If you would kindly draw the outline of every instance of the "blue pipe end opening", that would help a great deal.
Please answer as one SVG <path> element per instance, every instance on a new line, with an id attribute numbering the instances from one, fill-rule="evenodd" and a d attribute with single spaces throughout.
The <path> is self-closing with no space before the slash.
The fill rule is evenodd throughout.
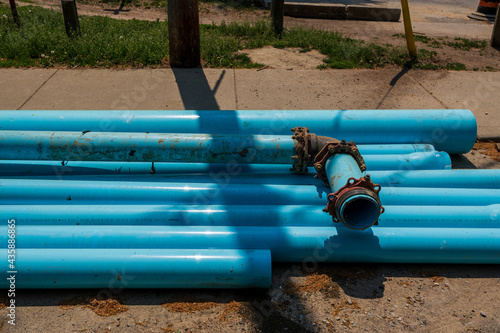
<path id="1" fill-rule="evenodd" d="M 341 204 L 339 218 L 340 221 L 349 228 L 357 230 L 364 230 L 377 223 L 379 217 L 381 213 L 381 206 L 380 201 L 375 200 L 373 197 L 365 194 L 356 194 L 348 198 Z"/>

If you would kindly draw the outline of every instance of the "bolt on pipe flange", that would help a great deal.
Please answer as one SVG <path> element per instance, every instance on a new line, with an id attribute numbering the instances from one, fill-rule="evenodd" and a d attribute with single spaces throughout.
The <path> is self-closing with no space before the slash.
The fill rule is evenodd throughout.
<path id="1" fill-rule="evenodd" d="M 315 157 L 314 162 L 314 168 L 316 169 L 318 178 L 324 182 L 326 186 L 330 187 L 327 174 L 325 170 L 325 166 L 328 159 L 332 156 L 338 154 L 348 154 L 352 156 L 358 165 L 362 172 L 366 171 L 366 166 L 364 160 L 359 151 L 356 145 L 353 141 L 349 142 L 343 141 L 337 142 L 327 143 L 319 152 Z"/>
<path id="2" fill-rule="evenodd" d="M 357 230 L 363 230 L 373 225 L 378 225 L 378 217 L 386 210 L 382 207 L 378 193 L 381 189 L 380 185 L 373 183 L 369 175 L 367 175 L 359 179 L 350 178 L 346 184 L 336 192 L 328 195 L 328 201 L 327 205 L 322 211 L 327 212 L 332 216 L 332 221 L 336 223 L 341 222 L 349 228 Z M 355 202 L 363 200 L 363 209 L 358 209 L 361 207 Z M 365 218 L 359 218 L 363 213 Z M 354 222 L 352 221 L 361 221 L 364 223 Z M 355 218 L 351 217 L 355 214 Z"/>
<path id="3" fill-rule="evenodd" d="M 297 154 L 291 157 L 294 161 L 293 165 L 290 171 L 296 174 L 308 174 L 308 166 L 311 160 L 311 155 L 309 154 L 310 144 L 310 139 L 309 128 L 305 127 L 296 127 L 291 129 L 292 132 L 294 132 L 292 139 L 294 139 L 295 143 L 294 147 Z"/>

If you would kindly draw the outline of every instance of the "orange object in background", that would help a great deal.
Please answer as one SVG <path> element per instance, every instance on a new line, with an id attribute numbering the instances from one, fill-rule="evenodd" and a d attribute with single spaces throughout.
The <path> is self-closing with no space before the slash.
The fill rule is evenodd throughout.
<path id="1" fill-rule="evenodd" d="M 499 0 L 480 0 L 478 6 L 477 11 L 472 13 L 468 15 L 468 17 L 473 19 L 485 21 L 487 20 L 492 21 L 494 21 L 499 3 Z"/>

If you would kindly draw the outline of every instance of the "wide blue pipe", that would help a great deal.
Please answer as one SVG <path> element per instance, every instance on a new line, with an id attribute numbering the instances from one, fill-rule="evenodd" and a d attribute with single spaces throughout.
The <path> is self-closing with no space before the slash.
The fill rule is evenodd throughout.
<path id="1" fill-rule="evenodd" d="M 83 226 L 17 226 L 16 241 L 19 249 L 83 249 L 87 248 L 106 249 L 235 249 L 270 249 L 273 262 L 301 262 L 306 266 L 320 262 L 376 262 L 399 263 L 455 263 L 500 264 L 500 228 L 460 228 L 446 227 L 426 228 L 409 226 L 400 228 L 384 227 L 373 227 L 362 231 L 349 229 L 342 225 L 335 227 L 252 227 L 142 226 Z M 7 227 L 0 227 L 0 246 L 7 248 Z"/>
<path id="2" fill-rule="evenodd" d="M 59 205 L 14 205 L 0 210 L 0 218 L 4 220 L 15 219 L 18 226 L 83 225 L 100 226 L 104 225 L 115 226 L 125 225 L 146 226 L 266 226 L 329 227 L 333 225 L 330 216 L 322 211 L 323 205 L 292 205 L 284 206 L 262 205 L 152 205 L 81 205 L 77 206 Z M 460 228 L 500 228 L 500 204 L 483 206 L 386 206 L 386 212 L 379 217 L 380 226 L 387 227 Z"/>
<path id="3" fill-rule="evenodd" d="M 16 250 L 15 272 L 15 289 L 60 288 L 114 288 L 118 289 L 127 288 L 269 288 L 271 284 L 271 255 L 269 250 L 193 249 L 67 249 L 63 251 L 55 249 L 34 249 L 25 248 Z M 0 265 L 4 276 L 0 281 L 0 288 L 9 289 L 11 281 L 7 279 L 11 270 L 6 259 Z"/>
<path id="4" fill-rule="evenodd" d="M 287 165 L 273 164 L 261 165 L 257 164 L 217 163 L 177 163 L 119 162 L 57 161 L 0 161 L 0 176 L 47 176 L 54 175 L 58 177 L 78 175 L 122 175 L 155 174 L 159 175 L 166 174 L 174 175 L 203 173 L 211 175 L 212 179 L 218 176 L 226 175 L 282 173 L 288 176 L 291 168 Z M 369 171 L 384 170 L 430 170 L 451 169 L 451 160 L 448 154 L 443 152 L 420 152 L 409 154 L 381 155 L 365 155 L 364 159 Z M 309 168 L 309 173 L 315 173 L 314 168 Z M 298 179 L 296 175 L 290 178 Z"/>
<path id="5" fill-rule="evenodd" d="M 0 204 L 5 205 L 162 205 L 326 205 L 327 195 L 333 191 L 320 183 L 316 186 L 301 185 L 251 184 L 144 182 L 96 181 L 81 181 L 65 180 L 61 181 L 32 179 L 0 179 Z M 407 205 L 480 206 L 500 203 L 500 190 L 468 189 L 413 188 L 384 187 L 379 195 L 383 205 Z"/>
<path id="6" fill-rule="evenodd" d="M 110 132 L 195 133 L 240 134 L 289 135 L 292 127 L 308 127 L 312 133 L 343 139 L 361 144 L 425 143 L 434 145 L 436 149 L 452 153 L 466 153 L 473 147 L 477 134 L 476 119 L 470 110 L 309 110 L 291 111 L 285 110 L 247 111 L 37 111 L 33 110 L 17 111 L 0 111 L 0 130 L 75 131 Z"/>
<path id="7" fill-rule="evenodd" d="M 382 210 L 382 206 L 378 194 L 371 188 L 363 188 L 359 187 L 346 189 L 345 186 L 352 184 L 364 177 L 356 160 L 350 154 L 338 154 L 329 157 L 324 166 L 325 170 L 331 189 L 331 194 L 329 199 L 335 199 L 327 207 L 334 220 L 341 222 L 348 227 L 357 230 L 363 230 L 371 226 L 377 222 Z M 342 193 L 338 192 L 342 189 Z"/>

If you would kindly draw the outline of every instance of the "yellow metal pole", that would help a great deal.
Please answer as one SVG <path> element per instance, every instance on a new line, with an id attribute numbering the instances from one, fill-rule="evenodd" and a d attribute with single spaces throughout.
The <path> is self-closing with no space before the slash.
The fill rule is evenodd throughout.
<path id="1" fill-rule="evenodd" d="M 417 53 L 414 39 L 413 35 L 412 26 L 411 22 L 409 9 L 408 0 L 401 0 L 403 17 L 405 33 L 409 54 L 412 59 L 416 59 L 417 57 Z"/>

